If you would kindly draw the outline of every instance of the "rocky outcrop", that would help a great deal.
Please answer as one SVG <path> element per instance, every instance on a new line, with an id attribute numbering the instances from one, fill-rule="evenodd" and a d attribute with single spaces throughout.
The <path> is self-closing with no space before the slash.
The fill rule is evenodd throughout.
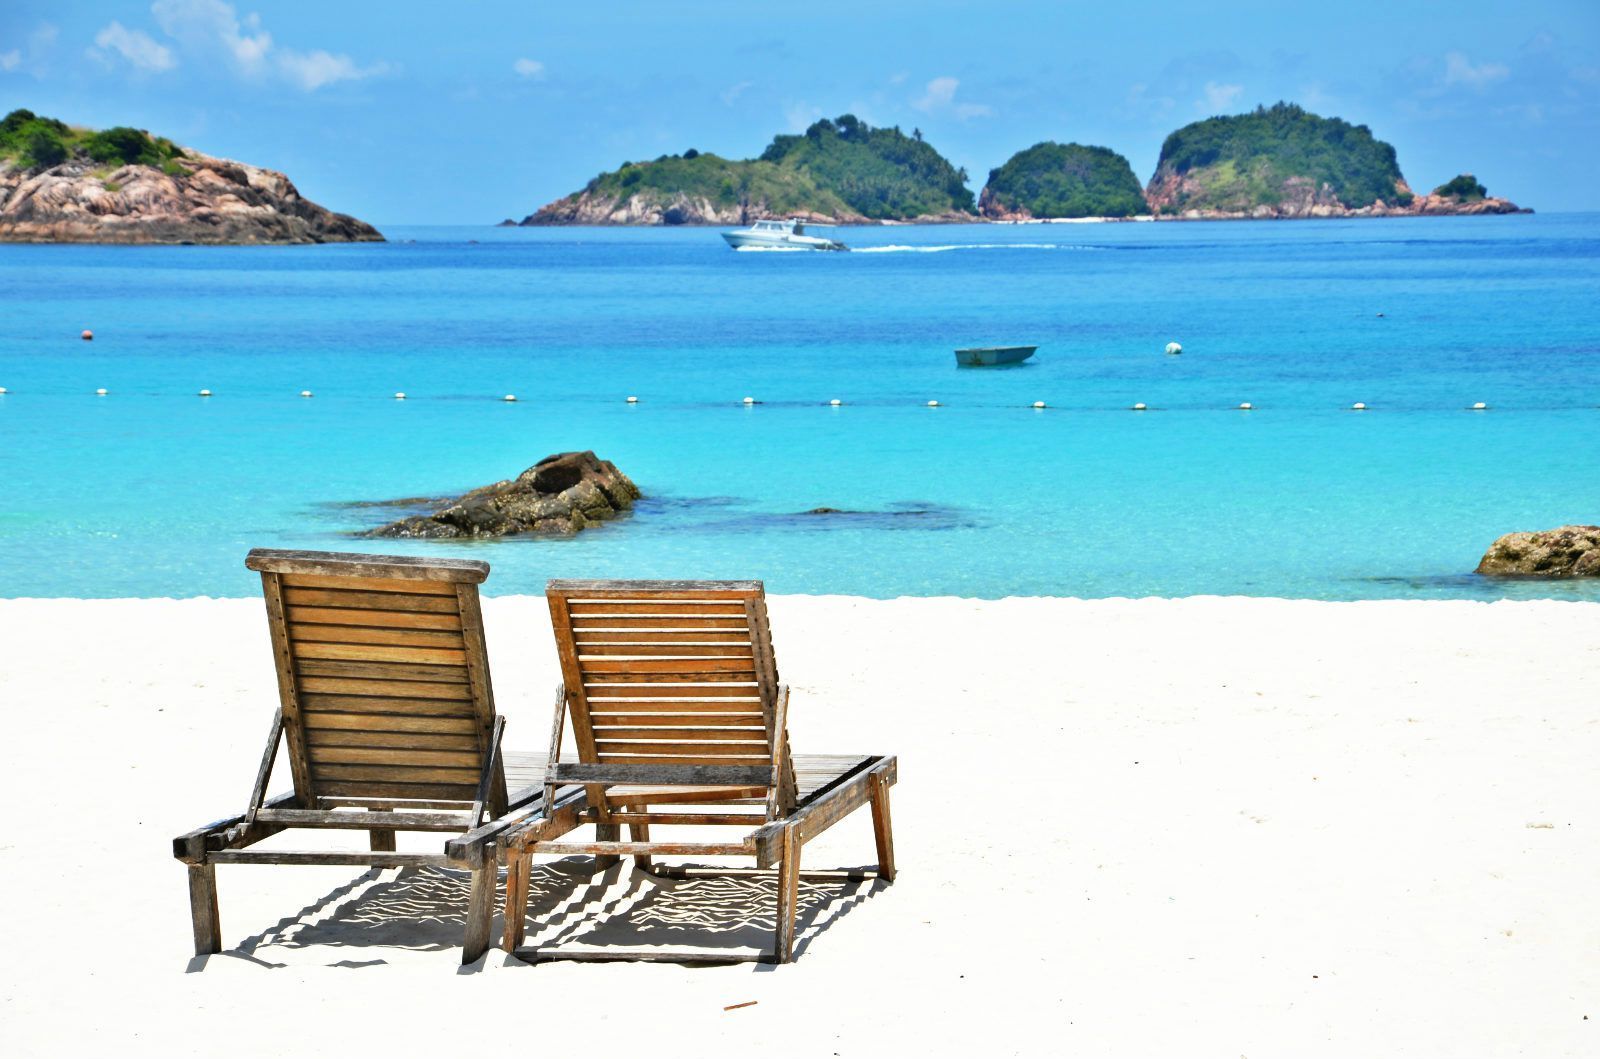
<path id="1" fill-rule="evenodd" d="M 422 538 L 487 538 L 527 533 L 569 535 L 623 513 L 642 495 L 633 482 L 610 462 L 597 458 L 592 451 L 559 453 L 545 458 L 515 478 L 472 490 L 434 513 L 405 518 L 368 532 L 367 536 Z"/>
<path id="2" fill-rule="evenodd" d="M 369 224 L 309 202 L 283 173 L 190 152 L 164 166 L 123 165 L 109 171 L 81 155 L 44 170 L 26 170 L 17 162 L 0 162 L 0 242 L 158 244 L 290 244 L 383 241 L 384 236 Z"/>
<path id="3" fill-rule="evenodd" d="M 552 202 L 522 220 L 524 226 L 597 225 L 663 226 L 696 225 L 744 226 L 758 219 L 774 216 L 781 212 L 763 198 L 748 202 L 719 203 L 706 196 L 693 196 L 682 192 L 666 193 L 646 189 L 632 194 L 620 195 L 588 190 Z M 866 217 L 846 211 L 836 216 L 803 211 L 783 216 L 798 216 L 815 223 L 865 223 Z"/>
<path id="4" fill-rule="evenodd" d="M 1544 577 L 1600 577 L 1600 526 L 1569 525 L 1550 530 L 1534 532 L 1514 532 L 1498 538 L 1486 552 L 1477 568 L 1477 573 L 1488 575 Z"/>
<path id="5" fill-rule="evenodd" d="M 1158 172 L 1145 191 L 1152 211 L 1166 219 L 1204 220 L 1221 219 L 1292 219 L 1426 216 L 1534 213 L 1503 198 L 1489 197 L 1471 201 L 1441 195 L 1415 195 L 1403 179 L 1395 182 L 1397 202 L 1389 203 L 1380 200 L 1364 205 L 1346 205 L 1326 183 L 1320 185 L 1305 177 L 1288 177 L 1275 190 L 1276 202 L 1255 204 L 1248 209 L 1183 208 L 1181 204 L 1202 193 L 1208 174 L 1202 170 L 1192 170 L 1186 173 Z"/>

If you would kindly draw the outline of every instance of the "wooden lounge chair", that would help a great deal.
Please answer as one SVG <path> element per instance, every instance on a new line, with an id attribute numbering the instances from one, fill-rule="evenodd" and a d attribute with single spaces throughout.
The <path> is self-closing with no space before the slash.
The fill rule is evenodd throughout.
<path id="1" fill-rule="evenodd" d="M 196 955 L 221 951 L 215 871 L 216 864 L 300 864 L 378 866 L 442 865 L 469 869 L 473 872 L 462 962 L 472 962 L 488 948 L 497 877 L 496 819 L 539 798 L 537 786 L 508 799 L 500 746 L 504 721 L 495 714 L 477 588 L 490 571 L 482 562 L 257 549 L 245 561 L 261 574 L 281 700 L 245 811 L 176 838 L 173 853 L 187 865 Z M 249 848 L 288 828 L 367 830 L 368 851 L 313 851 Z M 448 853 L 396 852 L 396 831 L 449 832 L 458 836 Z M 271 797 L 265 795 L 279 744 L 285 742 L 293 790 Z"/>
<path id="2" fill-rule="evenodd" d="M 877 876 L 890 881 L 895 876 L 888 791 L 897 778 L 894 756 L 793 757 L 786 732 L 788 689 L 778 682 L 761 582 L 551 581 L 546 589 L 564 684 L 558 690 L 541 812 L 501 832 L 499 840 L 508 869 L 504 948 L 515 952 L 523 946 L 531 856 L 593 854 L 600 868 L 627 854 L 646 867 L 652 855 L 753 857 L 761 870 L 777 864 L 777 921 L 771 961 L 788 962 L 792 956 L 802 847 L 852 810 L 870 802 L 878 856 Z M 652 841 L 655 825 L 741 825 L 749 832 L 734 842 Z M 681 958 L 648 950 L 623 952 L 536 950 L 518 954 L 531 958 L 640 959 Z M 584 823 L 596 825 L 594 841 L 564 842 L 556 840 Z M 560 759 L 564 725 L 569 718 L 578 759 Z M 629 826 L 631 841 L 618 841 L 622 824 Z"/>

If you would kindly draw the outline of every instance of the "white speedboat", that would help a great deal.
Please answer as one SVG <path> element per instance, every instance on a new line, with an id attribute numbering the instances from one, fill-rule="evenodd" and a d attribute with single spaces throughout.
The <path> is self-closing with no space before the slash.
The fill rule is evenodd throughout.
<path id="1" fill-rule="evenodd" d="M 748 228 L 720 233 L 734 249 L 766 249 L 847 251 L 849 247 L 836 240 L 805 234 L 804 222 L 797 217 L 786 221 L 773 219 L 757 220 Z"/>

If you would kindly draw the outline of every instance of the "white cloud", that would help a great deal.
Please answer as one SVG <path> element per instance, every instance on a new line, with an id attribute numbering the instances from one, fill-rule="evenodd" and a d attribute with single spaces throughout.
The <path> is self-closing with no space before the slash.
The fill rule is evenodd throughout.
<path id="1" fill-rule="evenodd" d="M 722 102 L 731 107 L 742 94 L 754 85 L 753 81 L 745 80 L 737 83 L 724 90 L 720 95 Z"/>
<path id="2" fill-rule="evenodd" d="M 518 76 L 529 79 L 542 79 L 545 69 L 544 62 L 524 57 L 520 57 L 513 62 L 512 69 Z"/>
<path id="3" fill-rule="evenodd" d="M 282 75 L 295 85 L 308 92 L 313 91 L 325 85 L 346 80 L 357 80 L 389 72 L 388 64 L 380 63 L 367 67 L 360 67 L 347 55 L 330 53 L 321 49 L 307 53 L 285 50 L 277 53 L 277 66 Z"/>
<path id="4" fill-rule="evenodd" d="M 822 116 L 821 108 L 801 102 L 786 106 L 784 111 L 786 123 L 791 132 L 802 132 L 811 124 Z"/>
<path id="5" fill-rule="evenodd" d="M 172 51 L 142 31 L 129 29 L 114 20 L 100 30 L 94 39 L 95 46 L 87 51 L 90 56 L 110 65 L 112 61 L 110 53 L 114 52 L 135 69 L 146 72 L 164 72 L 177 65 Z"/>
<path id="6" fill-rule="evenodd" d="M 1509 68 L 1501 63 L 1485 62 L 1475 65 L 1462 52 L 1449 52 L 1445 58 L 1446 64 L 1443 80 L 1445 85 L 1463 85 L 1480 90 L 1495 82 L 1505 79 L 1510 73 Z"/>
<path id="7" fill-rule="evenodd" d="M 161 29 L 186 49 L 202 54 L 218 54 L 240 74 L 253 77 L 275 76 L 307 92 L 338 82 L 362 79 L 391 72 L 394 67 L 382 62 L 362 66 L 349 56 L 318 49 L 307 51 L 276 47 L 272 35 L 263 28 L 259 14 L 249 13 L 241 18 L 232 4 L 222 0 L 155 0 L 150 9 Z"/>
<path id="8" fill-rule="evenodd" d="M 20 66 L 22 57 L 19 49 L 14 49 L 0 54 L 0 71 L 10 72 L 15 70 Z"/>
<path id="9" fill-rule="evenodd" d="M 932 79 L 926 84 L 923 95 L 911 103 L 913 108 L 928 113 L 950 111 L 960 120 L 991 115 L 994 111 L 988 105 L 968 102 L 957 103 L 955 99 L 960 83 L 957 78 L 945 76 Z"/>
<path id="10" fill-rule="evenodd" d="M 1238 84 L 1227 84 L 1209 81 L 1203 87 L 1204 98 L 1202 105 L 1212 113 L 1217 113 L 1230 108 L 1243 92 L 1243 86 Z"/>

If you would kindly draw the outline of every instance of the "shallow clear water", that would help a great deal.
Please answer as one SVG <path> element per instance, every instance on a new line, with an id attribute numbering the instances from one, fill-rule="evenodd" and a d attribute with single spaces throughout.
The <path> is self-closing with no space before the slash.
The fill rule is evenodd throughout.
<path id="1" fill-rule="evenodd" d="M 1460 219 L 839 229 L 856 254 L 731 253 L 712 230 L 391 229 L 389 245 L 276 248 L 0 247 L 0 475 L 0 596 L 245 595 L 257 589 L 241 558 L 254 545 L 473 555 L 493 563 L 490 592 L 536 592 L 548 576 L 758 576 L 777 592 L 1077 596 L 1221 593 L 1320 598 L 1600 598 L 1595 582 L 1490 582 L 1470 572 L 1500 532 L 1600 520 L 1600 214 Z M 350 538 L 393 513 L 349 502 L 449 493 L 514 474 L 551 451 L 590 447 L 628 472 L 650 496 L 631 518 L 564 540 L 421 543 Z M 1035 361 L 1014 369 L 956 369 L 957 345 L 1038 343 Z M 798 516 L 822 505 L 869 514 Z"/>

